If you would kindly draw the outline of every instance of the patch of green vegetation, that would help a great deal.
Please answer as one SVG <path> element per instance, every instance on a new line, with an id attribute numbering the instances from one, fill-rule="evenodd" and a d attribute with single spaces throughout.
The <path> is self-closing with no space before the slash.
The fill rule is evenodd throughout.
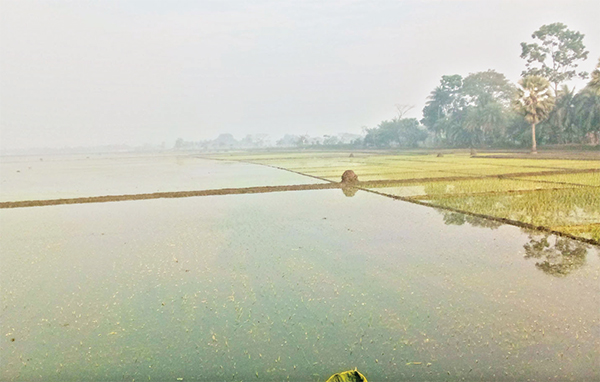
<path id="1" fill-rule="evenodd" d="M 452 174 L 441 171 L 408 171 L 406 172 L 384 172 L 376 173 L 378 172 L 364 174 L 360 172 L 356 172 L 358 176 L 360 181 L 371 181 L 394 180 L 422 179 L 443 178 L 456 176 L 456 174 Z"/>
<path id="2" fill-rule="evenodd" d="M 424 196 L 428 197 L 439 196 L 459 196 L 464 194 L 487 193 L 498 193 L 533 190 L 559 188 L 569 188 L 573 185 L 548 183 L 531 181 L 526 178 L 521 180 L 492 178 L 478 178 L 470 180 L 427 182 L 399 185 L 393 187 L 377 188 L 377 191 L 387 194 L 405 197 Z"/>
<path id="3" fill-rule="evenodd" d="M 597 188 L 587 187 L 580 187 L 557 190 L 544 190 L 523 194 L 499 194 L 458 197 L 453 198 L 443 197 L 431 198 L 427 201 L 433 205 L 448 207 L 463 211 L 514 220 L 538 226 L 554 227 L 563 232 L 570 232 L 570 226 L 577 226 L 578 235 L 596 240 L 600 240 L 599 230 L 595 226 L 600 220 L 600 206 Z"/>
<path id="4" fill-rule="evenodd" d="M 310 168 L 314 170 L 330 167 L 342 167 L 348 165 L 362 166 L 367 165 L 374 165 L 378 167 L 408 168 L 421 170 L 436 167 L 460 166 L 465 165 L 475 168 L 481 167 L 484 174 L 486 169 L 492 171 L 492 167 L 484 166 L 519 168 L 529 168 L 529 172 L 539 169 L 579 169 L 600 168 L 600 161 L 582 160 L 538 159 L 508 158 L 493 158 L 471 157 L 466 153 L 448 154 L 438 157 L 435 153 L 419 155 L 414 153 L 393 155 L 373 153 L 353 153 L 351 158 L 349 152 L 282 152 L 263 154 L 233 153 L 210 156 L 215 159 L 244 161 L 286 168 Z"/>
<path id="5" fill-rule="evenodd" d="M 448 166 L 446 171 L 450 173 L 461 175 L 474 175 L 481 176 L 498 175 L 518 173 L 529 173 L 539 171 L 545 171 L 547 170 L 534 169 L 526 167 L 510 166 L 498 166 L 479 164 L 473 165 L 456 167 L 452 166 Z"/>
<path id="6" fill-rule="evenodd" d="M 327 381 L 328 382 L 367 382 L 367 380 L 361 373 L 356 370 L 351 370 L 353 371 L 346 371 L 341 373 L 337 373 L 331 376 Z"/>
<path id="7" fill-rule="evenodd" d="M 596 161 L 588 160 L 584 161 L 572 160 L 550 160 L 548 159 L 544 160 L 535 160 L 535 162 L 543 162 L 543 164 L 537 164 L 546 167 L 550 167 L 568 169 L 600 169 L 600 161 Z"/>
<path id="8" fill-rule="evenodd" d="M 555 227 L 550 227 L 557 231 L 564 232 L 576 236 L 583 237 L 600 241 L 600 223 L 585 225 L 577 226 Z"/>
<path id="9" fill-rule="evenodd" d="M 477 161 L 477 163 L 502 166 L 507 166 L 526 167 L 546 169 L 550 170 L 555 169 L 579 169 L 600 168 L 600 162 L 588 160 L 568 160 L 546 159 L 532 159 L 512 158 L 508 159 L 498 158 L 471 158 L 471 161 Z"/>
<path id="10" fill-rule="evenodd" d="M 532 181 L 548 182 L 565 183 L 576 185 L 584 185 L 600 187 L 600 172 L 595 173 L 564 174 L 553 175 L 549 176 L 545 176 L 525 177 L 520 179 Z M 600 190 L 597 191 L 600 193 Z"/>

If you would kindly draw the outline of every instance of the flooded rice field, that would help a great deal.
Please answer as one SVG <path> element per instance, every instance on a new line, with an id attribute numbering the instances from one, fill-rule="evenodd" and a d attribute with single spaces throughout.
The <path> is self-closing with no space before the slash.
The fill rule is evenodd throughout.
<path id="1" fill-rule="evenodd" d="M 333 373 L 357 367 L 370 381 L 547 380 L 597 380 L 600 376 L 600 249 L 595 246 L 470 216 L 404 202 L 360 190 L 353 194 L 336 189 L 259 194 L 211 196 L 9 209 L 0 209 L 1 379 L 29 381 L 130 380 L 324 381 Z M 138 176 L 137 184 L 163 190 L 187 185 L 193 189 L 288 183 L 316 183 L 314 179 L 266 167 L 186 158 L 187 175 L 163 168 L 164 174 Z M 2 200 L 27 193 L 7 180 L 2 189 Z M 136 186 L 131 178 L 114 180 L 114 192 L 124 193 Z M 203 182 L 188 179 L 206 166 L 219 176 Z M 81 180 L 85 194 L 101 195 L 106 185 L 96 191 L 92 177 Z M 58 183 L 46 191 L 28 190 L 40 197 L 64 192 Z M 66 184 L 68 192 L 80 192 L 77 184 Z M 12 196 L 4 196 L 4 186 L 13 192 Z"/>
<path id="2" fill-rule="evenodd" d="M 261 153 L 233 153 L 216 155 L 216 158 L 273 166 L 312 176 L 322 180 L 338 182 L 341 173 L 349 167 L 354 170 L 360 182 L 355 186 L 395 198 L 504 221 L 534 229 L 540 229 L 600 245 L 600 153 L 566 152 L 547 153 L 536 157 L 521 154 L 485 156 L 471 155 L 465 152 L 449 152 L 445 155 L 424 151 L 390 153 L 370 151 L 360 152 L 315 152 Z"/>
<path id="3" fill-rule="evenodd" d="M 275 172 L 266 167 L 249 165 L 244 163 L 225 161 L 218 162 L 197 158 L 186 155 L 90 154 L 91 155 L 47 156 L 23 156 L 1 157 L 0 162 L 0 202 L 46 199 L 71 198 L 96 196 L 196 190 L 242 187 L 267 186 L 313 183 L 318 183 L 318 180 L 305 177 L 299 177 L 284 171 Z"/>

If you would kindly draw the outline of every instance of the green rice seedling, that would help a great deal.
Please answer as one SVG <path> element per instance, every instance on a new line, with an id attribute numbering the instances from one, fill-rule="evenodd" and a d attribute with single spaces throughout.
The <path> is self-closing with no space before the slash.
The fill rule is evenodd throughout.
<path id="1" fill-rule="evenodd" d="M 557 231 L 563 232 L 577 236 L 595 240 L 600 242 L 600 223 L 594 223 L 596 224 L 580 225 L 569 226 L 551 227 L 551 228 Z"/>
<path id="2" fill-rule="evenodd" d="M 555 227 L 595 224 L 600 222 L 600 206 L 597 188 L 588 187 L 580 187 L 578 188 L 569 188 L 558 190 L 545 190 L 524 194 L 500 194 L 459 197 L 455 198 L 435 197 L 428 199 L 429 203 L 473 213 L 486 215 L 518 221 L 538 226 Z"/>
<path id="3" fill-rule="evenodd" d="M 565 183 L 575 185 L 586 185 L 591 186 L 600 187 L 600 172 L 595 173 L 589 173 L 563 174 L 544 176 L 518 177 L 521 179 L 528 181 L 550 182 L 553 183 Z"/>
<path id="4" fill-rule="evenodd" d="M 489 193 L 498 193 L 524 191 L 543 189 L 564 188 L 571 188 L 571 185 L 534 182 L 530 182 L 522 180 L 490 178 L 478 178 L 478 179 L 454 181 L 426 182 L 415 184 L 409 184 L 383 188 L 377 188 L 377 191 L 387 194 L 406 197 L 412 196 L 429 197 L 434 196 L 439 197 L 443 196 L 454 197 L 466 194 Z"/>
<path id="5" fill-rule="evenodd" d="M 376 173 L 372 174 L 364 174 L 357 173 L 360 181 L 370 181 L 393 180 L 423 179 L 438 178 L 444 178 L 455 175 L 450 174 L 439 171 L 412 171 L 410 172 L 406 172 L 388 173 L 380 174 Z"/>
<path id="6" fill-rule="evenodd" d="M 369 166 L 357 166 L 353 167 L 349 166 L 345 167 L 326 169 L 316 169 L 308 171 L 302 170 L 301 172 L 308 174 L 317 176 L 336 175 L 340 175 L 346 170 L 351 169 L 358 174 L 379 174 L 381 175 L 386 174 L 420 172 L 424 172 L 421 170 L 413 169 L 409 169 L 381 168 Z"/>
<path id="7" fill-rule="evenodd" d="M 571 160 L 546 160 L 544 165 L 561 168 L 570 169 L 600 169 L 600 161 L 595 161 L 589 160 L 585 161 Z"/>
<path id="8" fill-rule="evenodd" d="M 493 175 L 513 174 L 518 173 L 529 173 L 539 171 L 546 171 L 544 170 L 513 166 L 515 167 L 504 166 L 482 165 L 474 165 L 470 166 L 463 166 L 454 168 L 449 166 L 446 171 L 452 173 L 463 175 L 465 174 L 482 176 Z"/>

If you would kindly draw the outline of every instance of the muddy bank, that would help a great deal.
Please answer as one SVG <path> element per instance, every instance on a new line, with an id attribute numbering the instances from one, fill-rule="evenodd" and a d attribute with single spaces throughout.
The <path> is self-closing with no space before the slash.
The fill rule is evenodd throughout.
<path id="1" fill-rule="evenodd" d="M 178 198 L 203 196 L 260 193 L 328 189 L 342 188 L 343 184 L 319 177 L 279 167 L 269 166 L 301 175 L 328 182 L 327 183 L 275 186 L 264 186 L 241 188 L 230 188 L 188 191 L 180 191 L 134 194 L 112 195 L 70 198 L 0 202 L 0 208 L 14 208 L 40 206 L 70 204 L 93 203 L 166 198 Z M 500 174 L 477 176 L 459 176 L 424 178 L 394 179 L 363 181 L 353 182 L 352 186 L 359 188 L 374 188 L 405 184 L 456 181 L 492 178 L 505 178 L 554 175 L 565 174 L 590 173 L 600 173 L 600 169 L 573 169 L 571 170 L 559 170 Z"/>
<path id="2" fill-rule="evenodd" d="M 298 185 L 276 186 L 267 186 L 243 188 L 229 188 L 209 190 L 165 192 L 138 194 L 114 195 L 87 197 L 41 200 L 16 201 L 12 202 L 0 202 L 0 208 L 16 208 L 57 205 L 72 204 L 96 203 L 153 199 L 168 198 L 179 198 L 203 196 L 263 193 L 290 191 L 299 191 L 310 190 L 331 189 L 340 188 L 339 183 L 326 183 L 322 184 L 310 184 Z"/>

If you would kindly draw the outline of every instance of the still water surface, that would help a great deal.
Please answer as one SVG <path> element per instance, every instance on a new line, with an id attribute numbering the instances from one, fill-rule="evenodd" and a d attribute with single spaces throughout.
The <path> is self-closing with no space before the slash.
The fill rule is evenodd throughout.
<path id="1" fill-rule="evenodd" d="M 217 162 L 184 155 L 114 154 L 92 154 L 88 155 L 7 156 L 0 158 L 0 202 L 11 201 L 66 198 L 178 191 L 188 191 L 212 189 L 318 183 L 323 182 L 312 178 L 299 176 L 285 171 L 275 171 L 271 168 L 236 162 Z"/>
<path id="2" fill-rule="evenodd" d="M 600 251 L 594 247 L 450 214 L 360 191 L 348 198 L 340 189 L 263 194 L 218 196 L 0 210 L 1 374 L 3 380 L 43 381 L 114 380 L 269 380 L 322 381 L 335 372 L 357 367 L 370 380 L 597 380 L 600 376 Z M 555 264 L 564 265 L 557 273 Z"/>

